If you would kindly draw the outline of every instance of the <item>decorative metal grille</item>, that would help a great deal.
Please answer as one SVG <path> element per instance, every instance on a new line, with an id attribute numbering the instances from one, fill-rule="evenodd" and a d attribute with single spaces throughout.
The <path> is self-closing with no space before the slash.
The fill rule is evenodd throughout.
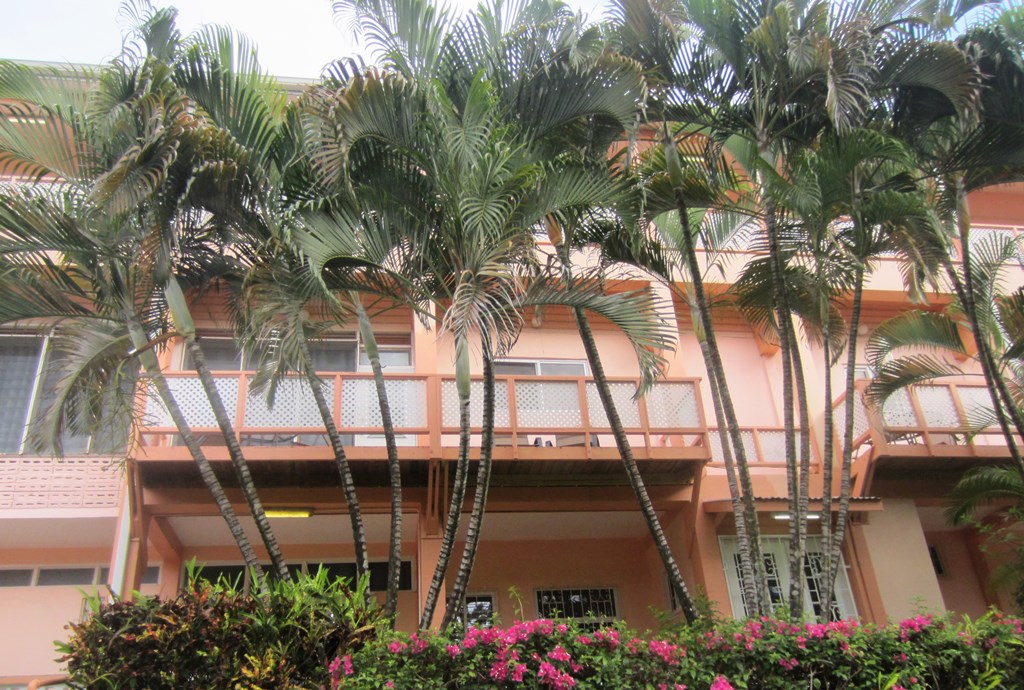
<path id="1" fill-rule="evenodd" d="M 106 459 L 94 458 L 71 458 L 60 461 L 47 458 L 0 458 L 0 508 L 116 508 L 121 484 L 120 468 Z"/>
<path id="2" fill-rule="evenodd" d="M 578 388 L 576 382 L 546 381 L 516 381 L 517 420 L 520 426 L 530 428 L 576 428 L 582 425 Z"/>
<path id="3" fill-rule="evenodd" d="M 626 428 L 640 428 L 639 408 L 633 398 L 636 388 L 633 383 L 615 382 L 609 384 L 611 395 L 622 424 Z M 588 382 L 586 386 L 589 419 L 591 427 L 610 428 L 607 416 L 596 385 L 592 382 Z"/>
<path id="4" fill-rule="evenodd" d="M 823 596 L 825 571 L 823 554 L 819 551 L 808 551 L 804 563 L 804 576 L 811 605 L 816 616 L 821 618 L 822 610 L 822 600 Z M 829 620 L 841 620 L 842 614 L 834 596 L 830 606 L 830 613 Z"/>
<path id="5" fill-rule="evenodd" d="M 393 423 L 396 428 L 420 428 L 426 426 L 426 383 L 421 379 L 398 379 L 388 378 L 385 383 Z M 342 427 L 380 427 L 382 423 L 375 382 L 371 379 L 347 379 L 343 381 L 342 416 Z"/>
<path id="6" fill-rule="evenodd" d="M 884 405 L 882 417 L 886 427 L 918 427 L 918 422 L 912 406 L 910 396 L 908 390 L 899 390 L 888 398 Z"/>
<path id="7" fill-rule="evenodd" d="M 570 589 L 540 590 L 536 591 L 538 613 L 541 618 L 588 618 L 611 619 L 617 616 L 614 590 L 610 588 L 596 588 L 594 589 Z"/>
<path id="8" fill-rule="evenodd" d="M 188 424 L 194 428 L 216 428 L 217 424 L 211 407 L 198 377 L 168 377 L 167 381 L 172 393 Z M 215 384 L 228 415 L 233 421 L 236 415 L 239 386 L 239 377 L 215 377 Z M 159 427 L 173 427 L 174 423 L 154 390 L 147 398 L 146 413 L 152 424 Z"/>
<path id="9" fill-rule="evenodd" d="M 946 386 L 921 385 L 914 387 L 922 411 L 928 427 L 960 427 L 962 423 L 957 412 L 950 389 Z"/>
<path id="10" fill-rule="evenodd" d="M 692 383 L 687 382 L 667 383 L 663 382 L 654 385 L 646 396 L 648 415 L 651 425 L 656 428 L 695 428 L 700 426 L 699 416 L 696 397 L 696 386 Z"/>
<path id="11" fill-rule="evenodd" d="M 307 428 L 322 429 L 324 424 L 309 384 L 305 379 L 289 378 L 281 381 L 278 386 L 273 407 L 269 407 L 266 396 L 249 394 L 246 401 L 244 421 L 246 427 L 258 427 Z M 329 402 L 333 401 L 334 380 L 327 377 L 322 388 L 325 397 Z"/>

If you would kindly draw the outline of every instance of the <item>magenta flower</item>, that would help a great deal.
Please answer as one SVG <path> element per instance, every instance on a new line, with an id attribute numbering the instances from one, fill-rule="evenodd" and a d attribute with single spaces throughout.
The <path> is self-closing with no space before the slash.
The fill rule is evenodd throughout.
<path id="1" fill-rule="evenodd" d="M 710 686 L 709 690 L 735 690 L 731 684 L 726 677 L 720 675 L 715 678 L 714 682 Z"/>

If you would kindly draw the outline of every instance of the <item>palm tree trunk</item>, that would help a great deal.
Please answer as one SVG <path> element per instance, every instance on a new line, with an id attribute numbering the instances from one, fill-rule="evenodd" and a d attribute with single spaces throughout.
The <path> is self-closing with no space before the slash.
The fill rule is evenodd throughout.
<path id="1" fill-rule="evenodd" d="M 244 562 L 261 589 L 265 589 L 265 576 L 258 558 L 220 482 L 197 440 L 177 402 L 150 346 L 149 340 L 133 314 L 129 314 L 126 321 L 133 347 L 138 354 L 144 369 L 154 386 L 161 401 L 179 432 L 180 437 L 194 459 L 204 484 L 210 492 L 240 552 Z"/>
<path id="2" fill-rule="evenodd" d="M 840 488 L 834 534 L 824 533 L 822 538 L 830 541 L 822 547 L 826 550 L 828 567 L 826 573 L 822 599 L 822 605 L 825 612 L 830 615 L 834 593 L 835 581 L 838 575 L 842 547 L 845 537 L 852 493 L 852 466 L 855 407 L 859 403 L 855 386 L 856 378 L 856 354 L 863 296 L 863 287 L 865 270 L 863 264 L 859 264 L 856 269 L 854 280 L 854 289 L 847 348 L 847 363 L 845 379 L 844 422 L 842 453 L 840 473 Z"/>
<path id="3" fill-rule="evenodd" d="M 277 577 L 284 581 L 290 580 L 291 576 L 259 497 L 237 437 L 201 348 L 197 342 L 194 325 L 183 293 L 176 277 L 172 275 L 165 286 L 164 294 L 176 328 L 182 336 L 186 349 L 191 357 L 199 379 L 217 422 L 238 480 Z"/>
<path id="4" fill-rule="evenodd" d="M 285 581 L 290 580 L 291 576 L 258 494 L 247 463 L 242 453 L 239 442 L 201 348 L 193 335 L 183 335 L 185 346 L 191 358 L 224 440 L 236 475 L 257 528 L 269 556 L 276 576 Z"/>
<path id="5" fill-rule="evenodd" d="M 446 630 L 456 617 L 460 613 L 477 552 L 480 538 L 490 482 L 494 436 L 495 394 L 495 384 L 493 362 L 487 339 L 483 340 L 483 410 L 481 448 L 472 508 L 467 526 L 466 540 L 458 572 L 447 601 L 445 613 L 441 625 L 441 631 Z"/>
<path id="6" fill-rule="evenodd" d="M 798 552 L 802 558 L 806 560 L 806 546 L 808 527 L 810 480 L 810 426 L 806 382 L 803 374 L 802 359 L 795 337 L 795 332 L 791 329 L 791 351 L 795 376 L 794 381 L 800 418 L 800 428 L 799 469 L 800 481 L 798 511 L 794 518 L 799 525 L 799 539 Z M 801 617 L 803 606 L 802 590 L 805 585 L 804 571 L 801 565 L 800 591 L 801 595 Z"/>
<path id="7" fill-rule="evenodd" d="M 770 196 L 765 199 L 765 229 L 768 241 L 769 263 L 775 303 L 774 307 L 782 367 L 782 379 L 786 466 L 790 519 L 789 534 L 789 612 L 791 617 L 799 618 L 802 611 L 802 526 L 799 518 L 800 496 L 800 482 L 796 454 L 795 433 L 793 361 L 792 357 L 793 341 L 791 337 L 792 324 L 784 279 L 784 268 L 778 238 L 778 229 L 775 217 L 775 202 Z"/>
<path id="8" fill-rule="evenodd" d="M 824 439 L 822 464 L 822 485 L 823 483 L 821 519 L 822 567 L 821 579 L 826 580 L 831 570 L 831 558 L 830 539 L 832 531 L 832 486 L 834 478 L 834 428 L 833 395 L 831 378 L 833 366 L 831 347 L 831 331 L 827 312 L 822 320 L 822 330 L 824 366 L 824 386 L 825 414 L 823 424 Z M 822 606 L 821 620 L 828 623 L 831 619 L 831 583 L 821 582 Z"/>
<path id="9" fill-rule="evenodd" d="M 633 455 L 631 447 L 614 403 L 589 322 L 582 309 L 574 309 L 575 317 L 594 380 L 627 475 L 671 584 L 674 594 L 687 622 L 694 622 L 697 618 L 697 612 L 684 580 L 673 555 Z"/>
<path id="10" fill-rule="evenodd" d="M 387 587 L 384 613 L 393 627 L 396 613 L 401 571 L 402 521 L 402 493 L 401 470 L 391 410 L 381 363 L 379 349 L 370 320 L 358 294 L 352 294 L 352 301 L 356 309 L 363 348 L 367 354 L 374 377 L 388 457 L 389 482 L 391 487 L 390 502 L 391 515 L 389 537 Z"/>
<path id="11" fill-rule="evenodd" d="M 1019 436 L 1024 439 L 1024 420 L 1001 376 L 987 339 L 981 328 L 976 306 L 970 255 L 970 213 L 965 186 L 961 176 L 955 180 L 957 199 L 957 223 L 961 246 L 964 278 L 961 285 L 951 264 L 947 264 L 947 269 L 954 284 L 954 288 L 968 317 L 985 378 L 989 388 L 994 410 L 1007 442 L 1013 460 L 1024 477 L 1024 461 L 1009 425 L 1011 421 Z"/>
<path id="12" fill-rule="evenodd" d="M 471 384 L 469 354 L 469 347 L 465 340 L 461 340 L 456 343 L 456 378 L 460 407 L 460 449 L 454 478 L 450 503 L 437 564 L 425 600 L 419 624 L 419 629 L 426 629 L 431 624 L 457 534 L 466 491 L 470 434 L 470 396 Z"/>
<path id="13" fill-rule="evenodd" d="M 751 563 L 749 537 L 731 445 L 720 427 L 719 432 L 737 539 L 737 544 L 740 557 L 740 580 L 745 610 L 750 616 L 760 611 L 757 580 Z M 708 367 L 709 381 L 716 420 L 725 420 L 718 381 L 712 368 Z M 697 338 L 705 362 L 711 361 L 706 340 L 701 337 Z M 691 300 L 691 309 L 695 308 Z M 725 564 L 727 568 L 731 565 Z"/>
<path id="14" fill-rule="evenodd" d="M 351 471 L 340 435 L 334 420 L 332 407 L 324 395 L 322 381 L 317 377 L 307 341 L 303 337 L 300 341 L 300 355 L 304 371 L 322 420 L 333 451 L 350 520 L 354 544 L 357 576 L 361 576 L 369 570 L 366 540 L 360 505 Z"/>
<path id="15" fill-rule="evenodd" d="M 740 550 L 741 570 L 748 568 L 753 574 L 757 594 L 756 605 L 749 609 L 751 615 L 763 615 L 771 613 L 772 609 L 760 539 L 760 531 L 751 476 L 737 416 L 727 381 L 708 301 L 703 284 L 703 276 L 697 257 L 689 220 L 687 205 L 682 193 L 677 193 L 677 210 L 682 228 L 683 252 L 690 278 L 694 297 L 692 303 L 696 305 L 706 344 L 706 354 L 705 365 L 717 388 L 724 417 L 720 417 L 720 437 L 723 447 L 731 445 L 740 485 L 743 511 L 743 526 L 736 522 L 737 536 L 742 531 L 748 535 L 748 551 Z M 721 425 L 724 421 L 726 433 L 722 433 Z"/>

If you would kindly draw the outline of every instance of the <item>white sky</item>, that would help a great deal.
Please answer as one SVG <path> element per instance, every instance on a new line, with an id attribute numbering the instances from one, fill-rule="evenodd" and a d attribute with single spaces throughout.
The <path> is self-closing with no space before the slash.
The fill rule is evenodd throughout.
<path id="1" fill-rule="evenodd" d="M 205 23 L 226 24 L 245 34 L 257 44 L 261 61 L 268 71 L 280 77 L 317 78 L 323 66 L 334 59 L 352 55 L 357 51 L 346 21 L 335 23 L 330 0 L 154 0 L 154 6 L 173 5 L 179 9 L 179 27 L 185 34 Z M 24 60 L 97 64 L 117 55 L 121 47 L 120 0 L 0 0 L 0 58 Z M 603 13 L 602 0 L 568 0 L 569 4 L 596 19 Z M 475 0 L 452 0 L 452 7 L 468 7 L 476 4 Z"/>

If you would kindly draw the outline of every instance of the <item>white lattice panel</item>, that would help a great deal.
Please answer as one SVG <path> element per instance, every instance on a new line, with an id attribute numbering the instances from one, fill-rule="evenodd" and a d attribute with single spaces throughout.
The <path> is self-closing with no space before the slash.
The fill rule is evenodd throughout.
<path id="1" fill-rule="evenodd" d="M 918 421 L 914 412 L 909 394 L 907 390 L 899 390 L 888 398 L 883 408 L 883 419 L 886 427 L 918 427 Z"/>
<path id="2" fill-rule="evenodd" d="M 758 461 L 757 452 L 753 431 L 749 430 L 743 430 L 740 433 L 746 457 L 748 462 L 753 463 Z M 724 462 L 724 454 L 722 448 L 723 439 L 722 438 L 723 431 L 709 431 L 711 447 L 712 460 L 719 462 Z"/>
<path id="3" fill-rule="evenodd" d="M 633 399 L 636 388 L 635 383 L 616 382 L 608 384 L 614 404 L 624 428 L 640 428 L 640 418 L 639 407 Z M 589 420 L 592 427 L 606 428 L 610 427 L 596 384 L 588 382 L 586 386 Z"/>
<path id="4" fill-rule="evenodd" d="M 517 420 L 520 427 L 539 428 L 578 428 L 582 426 L 578 386 L 575 382 L 549 381 L 516 381 Z"/>
<path id="5" fill-rule="evenodd" d="M 0 509 L 59 508 L 87 507 L 94 508 L 116 508 L 121 482 L 120 468 L 106 459 L 96 458 L 74 458 L 61 461 L 44 458 L 18 458 L 0 458 Z"/>
<path id="6" fill-rule="evenodd" d="M 246 427 L 268 427 L 324 429 L 324 424 L 309 384 L 305 379 L 289 378 L 279 382 L 273 407 L 268 406 L 266 396 L 250 394 L 247 398 L 244 419 Z M 334 384 L 333 379 L 326 379 L 322 388 L 329 405 L 333 404 Z"/>
<path id="7" fill-rule="evenodd" d="M 648 416 L 651 426 L 657 428 L 695 428 L 700 426 L 696 395 L 696 386 L 691 383 L 667 383 L 663 382 L 654 385 L 647 395 Z"/>
<path id="8" fill-rule="evenodd" d="M 455 380 L 443 380 L 442 385 L 442 411 L 443 425 L 449 427 L 459 427 L 459 404 L 457 386 Z M 510 426 L 509 407 L 509 392 L 507 380 L 496 380 L 495 385 L 495 417 L 494 426 L 500 428 Z M 470 424 L 477 427 L 482 426 L 483 414 L 483 381 L 472 381 L 470 395 Z"/>
<path id="9" fill-rule="evenodd" d="M 966 416 L 969 424 L 973 424 L 987 418 L 992 412 L 992 402 L 991 395 L 988 388 L 979 386 L 958 386 L 957 390 Z"/>
<path id="10" fill-rule="evenodd" d="M 786 432 L 783 430 L 761 430 L 758 435 L 763 456 L 763 460 L 767 462 L 786 462 Z M 802 442 L 799 430 L 794 433 L 795 449 L 796 456 L 798 463 L 800 457 Z"/>
<path id="11" fill-rule="evenodd" d="M 949 388 L 945 386 L 919 385 L 915 389 L 922 412 L 929 427 L 960 427 L 962 423 L 957 412 L 952 394 Z"/>
<path id="12" fill-rule="evenodd" d="M 869 422 L 861 393 L 854 391 L 855 398 L 853 407 L 854 413 L 854 423 L 853 425 L 854 439 L 858 438 L 869 430 Z"/>
<path id="13" fill-rule="evenodd" d="M 217 424 L 211 407 L 198 377 L 168 377 L 167 381 L 177 403 L 190 427 L 197 428 L 216 428 Z M 233 422 L 236 416 L 239 387 L 239 379 L 235 377 L 215 377 L 215 385 L 229 417 Z M 174 423 L 157 395 L 151 390 L 147 400 L 146 414 L 148 418 L 155 427 L 173 427 Z"/>
<path id="14" fill-rule="evenodd" d="M 426 426 L 426 382 L 421 379 L 399 379 L 389 378 L 384 381 L 394 427 L 398 429 L 403 428 L 421 428 Z M 342 413 L 342 427 L 382 427 L 382 420 L 375 382 L 371 379 L 347 379 L 343 382 Z"/>

